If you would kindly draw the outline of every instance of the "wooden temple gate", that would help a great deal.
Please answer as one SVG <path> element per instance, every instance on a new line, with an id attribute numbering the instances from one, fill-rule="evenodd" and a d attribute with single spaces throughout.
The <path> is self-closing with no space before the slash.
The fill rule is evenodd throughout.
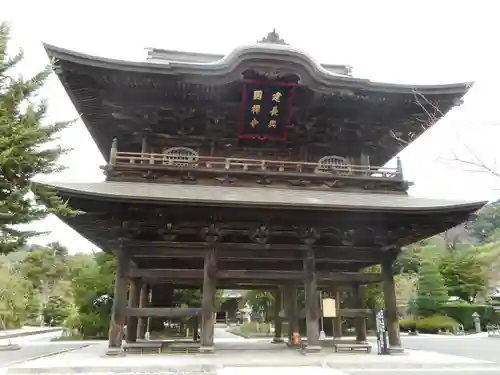
<path id="1" fill-rule="evenodd" d="M 218 270 L 218 252 L 224 257 L 230 250 L 231 244 L 218 244 L 216 236 L 212 236 L 204 249 L 195 249 L 197 255 L 203 254 L 204 266 L 202 270 L 161 269 L 141 269 L 134 266 L 134 259 L 138 256 L 153 255 L 158 256 L 159 250 L 149 252 L 140 247 L 133 248 L 134 242 L 123 242 L 117 254 L 117 275 L 110 336 L 110 349 L 121 349 L 124 327 L 126 323 L 126 342 L 135 342 L 139 339 L 144 339 L 146 330 L 146 317 L 176 318 L 186 316 L 199 316 L 201 328 L 200 351 L 209 352 L 214 351 L 214 332 L 215 294 L 217 285 L 237 286 L 241 287 L 242 283 L 247 287 L 255 283 L 255 289 L 273 290 L 276 298 L 275 311 L 275 342 L 282 342 L 281 319 L 279 315 L 284 303 L 286 315 L 291 333 L 298 332 L 297 289 L 302 287 L 305 292 L 305 313 L 307 332 L 307 351 L 314 352 L 320 349 L 319 327 L 320 311 L 318 300 L 318 290 L 330 291 L 347 286 L 352 286 L 355 297 L 357 311 L 356 318 L 356 342 L 366 343 L 366 319 L 367 311 L 364 309 L 362 287 L 366 283 L 383 282 L 388 322 L 389 343 L 393 350 L 400 348 L 399 327 L 397 321 L 397 308 L 392 270 L 393 252 L 388 251 L 382 264 L 382 273 L 340 272 L 322 272 L 317 270 L 315 253 L 322 254 L 333 249 L 314 245 L 317 235 L 312 232 L 310 236 L 304 239 L 305 244 L 299 245 L 302 256 L 303 271 L 257 270 Z M 198 283 L 202 291 L 202 308 L 149 307 L 147 303 L 150 290 L 147 285 L 163 282 L 174 282 L 193 287 Z M 340 315 L 334 321 L 334 334 L 340 338 L 342 330 L 340 326 L 342 309 Z M 267 245 L 267 251 L 283 252 L 283 250 L 273 250 L 273 245 Z M 256 245 L 252 253 L 257 257 L 259 253 Z"/>
<path id="2" fill-rule="evenodd" d="M 286 44 L 274 31 L 255 45 L 240 47 L 226 57 L 151 49 L 149 62 L 129 62 L 104 59 L 46 45 L 47 54 L 58 62 L 57 74 L 103 156 L 109 159 L 103 168 L 107 181 L 95 183 L 51 183 L 46 185 L 84 214 L 62 220 L 103 249 L 117 254 L 117 273 L 109 343 L 111 351 L 121 350 L 125 323 L 129 343 L 145 338 L 145 317 L 197 316 L 201 327 L 200 352 L 214 351 L 214 321 L 216 288 L 273 290 L 278 302 L 285 303 L 291 331 L 297 330 L 297 288 L 304 288 L 308 351 L 318 351 L 320 346 L 318 290 L 330 291 L 353 287 L 358 313 L 363 313 L 362 285 L 383 282 L 389 344 L 392 350 L 401 349 L 392 265 L 402 247 L 444 231 L 463 222 L 486 202 L 452 202 L 411 197 L 406 193 L 410 184 L 404 179 L 402 165 L 398 157 L 394 167 L 384 166 L 405 146 L 422 133 L 431 115 L 436 120 L 458 103 L 470 86 L 466 84 L 415 86 L 379 83 L 352 77 L 350 67 L 320 63 Z M 155 297 L 160 284 L 202 289 L 202 308 L 146 307 L 149 288 Z M 366 342 L 366 319 L 356 316 L 357 342 Z M 381 274 L 364 273 L 365 267 L 381 263 Z M 280 341 L 280 318 L 276 320 L 276 341 Z M 333 329 L 340 336 L 339 318 Z"/>

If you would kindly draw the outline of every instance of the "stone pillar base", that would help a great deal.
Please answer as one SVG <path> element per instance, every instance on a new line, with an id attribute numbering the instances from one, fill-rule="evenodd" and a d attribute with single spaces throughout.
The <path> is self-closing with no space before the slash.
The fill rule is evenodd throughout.
<path id="1" fill-rule="evenodd" d="M 405 352 L 403 347 L 399 346 L 389 346 L 388 351 L 389 354 L 404 354 Z"/>
<path id="2" fill-rule="evenodd" d="M 9 351 L 20 350 L 21 348 L 22 347 L 16 344 L 8 344 L 6 345 L 0 345 L 0 352 L 3 351 Z"/>
<path id="3" fill-rule="evenodd" d="M 112 348 L 108 348 L 105 354 L 106 356 L 115 357 L 121 357 L 126 355 L 124 350 L 122 348 L 110 347 Z"/>
<path id="4" fill-rule="evenodd" d="M 275 344 L 284 343 L 284 339 L 282 338 L 273 338 L 272 343 Z"/>
<path id="5" fill-rule="evenodd" d="M 200 346 L 198 350 L 200 352 L 198 353 L 207 354 L 211 354 L 215 353 L 215 348 L 212 346 Z"/>
<path id="6" fill-rule="evenodd" d="M 310 346 L 308 345 L 304 348 L 304 352 L 307 354 L 320 353 L 322 349 L 320 345 L 312 345 Z"/>

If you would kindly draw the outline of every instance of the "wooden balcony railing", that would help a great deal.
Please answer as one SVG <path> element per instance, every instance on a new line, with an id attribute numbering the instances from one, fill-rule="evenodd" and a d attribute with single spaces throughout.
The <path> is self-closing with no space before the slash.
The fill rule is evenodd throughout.
<path id="1" fill-rule="evenodd" d="M 279 173 L 327 174 L 336 176 L 351 177 L 370 177 L 386 179 L 403 180 L 401 164 L 399 160 L 396 168 L 392 168 L 363 165 L 355 165 L 347 164 L 345 158 L 334 156 L 326 156 L 316 163 L 272 160 L 264 160 L 240 158 L 231 158 L 200 156 L 191 149 L 183 148 L 176 148 L 171 152 L 161 154 L 151 153 L 123 152 L 111 151 L 109 163 L 110 166 L 145 165 L 163 166 L 168 168 L 208 170 L 232 170 Z"/>

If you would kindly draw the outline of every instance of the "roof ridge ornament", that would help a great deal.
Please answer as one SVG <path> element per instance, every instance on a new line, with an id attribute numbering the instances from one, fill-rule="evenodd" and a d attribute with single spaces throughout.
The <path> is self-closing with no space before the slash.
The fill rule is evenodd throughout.
<path id="1" fill-rule="evenodd" d="M 266 37 L 264 37 L 259 41 L 256 42 L 259 43 L 276 44 L 285 45 L 289 45 L 284 40 L 280 38 L 278 33 L 276 31 L 274 27 L 272 31 L 273 32 L 268 33 Z"/>

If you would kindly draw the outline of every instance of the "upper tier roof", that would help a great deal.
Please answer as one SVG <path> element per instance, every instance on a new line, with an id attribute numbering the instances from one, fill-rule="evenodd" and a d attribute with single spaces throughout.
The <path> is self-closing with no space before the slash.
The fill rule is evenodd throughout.
<path id="1" fill-rule="evenodd" d="M 48 55 L 57 60 L 56 71 L 76 108 L 103 155 L 107 157 L 113 137 L 117 137 L 122 150 L 139 150 L 140 141 L 136 134 L 147 128 L 153 132 L 176 136 L 187 129 L 177 129 L 183 122 L 192 120 L 188 127 L 193 131 L 190 135 L 206 139 L 211 137 L 214 131 L 226 131 L 224 135 L 218 134 L 219 139 L 237 137 L 242 78 L 250 73 L 255 77 L 294 79 L 298 82 L 290 125 L 295 128 L 287 131 L 288 147 L 297 149 L 304 144 L 324 143 L 333 154 L 345 156 L 369 154 L 374 165 L 383 165 L 401 149 L 402 140 L 412 141 L 426 129 L 421 122 L 429 122 L 428 112 L 433 112 L 433 122 L 457 104 L 470 87 L 470 83 L 422 86 L 381 83 L 353 77 L 349 66 L 320 64 L 307 54 L 284 43 L 274 31 L 257 44 L 239 47 L 226 56 L 150 49 L 148 62 L 132 62 L 92 56 L 45 44 Z M 415 105 L 415 93 L 424 96 L 423 104 Z M 437 108 L 439 113 L 428 108 L 428 104 Z"/>
<path id="2" fill-rule="evenodd" d="M 299 84 L 317 89 L 319 85 L 325 85 L 324 90 L 328 91 L 332 88 L 360 89 L 364 91 L 370 91 L 407 94 L 413 94 L 415 90 L 424 95 L 447 94 L 464 95 L 471 86 L 473 82 L 435 85 L 413 85 L 376 82 L 367 79 L 352 77 L 351 72 L 352 67 L 345 65 L 319 64 L 308 54 L 287 44 L 267 43 L 262 41 L 256 44 L 240 46 L 227 55 L 206 54 L 165 50 L 151 48 L 148 52 L 148 62 L 134 62 L 94 56 L 69 50 L 44 43 L 44 47 L 50 57 L 91 67 L 98 67 L 121 71 L 173 75 L 182 75 L 182 81 L 197 81 L 205 83 L 220 84 L 228 83 L 241 79 L 241 74 L 249 68 L 261 69 L 279 73 L 283 75 L 287 73 L 298 74 L 300 78 Z"/>

